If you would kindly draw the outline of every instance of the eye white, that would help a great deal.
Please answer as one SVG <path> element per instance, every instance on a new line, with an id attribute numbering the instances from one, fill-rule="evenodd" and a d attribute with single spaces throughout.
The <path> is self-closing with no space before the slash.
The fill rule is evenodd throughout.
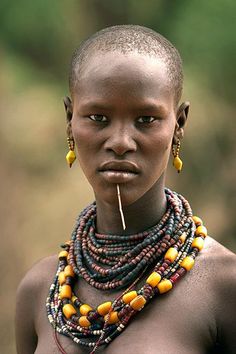
<path id="1" fill-rule="evenodd" d="M 150 116 L 141 116 L 143 117 L 139 117 L 138 120 L 139 123 L 152 123 L 155 119 L 154 117 Z"/>
<path id="2" fill-rule="evenodd" d="M 89 118 L 94 121 L 99 122 L 106 122 L 107 120 L 107 119 L 104 115 L 100 115 L 96 114 L 94 115 L 90 115 Z"/>

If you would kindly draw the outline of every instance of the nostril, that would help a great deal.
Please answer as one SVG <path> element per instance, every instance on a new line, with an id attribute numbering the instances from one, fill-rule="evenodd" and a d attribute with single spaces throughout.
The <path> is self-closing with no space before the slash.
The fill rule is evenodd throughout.
<path id="1" fill-rule="evenodd" d="M 107 150 L 115 152 L 116 155 L 123 155 L 128 152 L 131 152 L 136 151 L 137 147 L 135 140 L 132 137 L 125 135 L 116 134 L 116 136 L 110 137 L 106 142 L 104 147 Z"/>

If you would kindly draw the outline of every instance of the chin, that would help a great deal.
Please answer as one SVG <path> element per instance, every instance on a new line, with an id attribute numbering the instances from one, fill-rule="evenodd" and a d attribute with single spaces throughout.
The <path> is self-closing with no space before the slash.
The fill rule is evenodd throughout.
<path id="1" fill-rule="evenodd" d="M 143 197 L 146 191 L 142 191 L 138 188 L 137 184 L 136 186 L 132 186 L 128 184 L 120 184 L 120 191 L 121 197 L 122 207 L 127 207 L 133 204 Z M 117 184 L 112 184 L 110 185 L 106 185 L 106 187 L 102 189 L 97 189 L 97 191 L 94 187 L 94 193 L 96 200 L 100 200 L 99 201 L 118 208 Z"/>

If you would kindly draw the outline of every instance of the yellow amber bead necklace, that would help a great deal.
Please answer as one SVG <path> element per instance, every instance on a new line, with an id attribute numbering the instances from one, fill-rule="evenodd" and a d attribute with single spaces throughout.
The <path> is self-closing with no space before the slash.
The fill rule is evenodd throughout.
<path id="1" fill-rule="evenodd" d="M 64 250 L 59 253 L 59 260 L 58 269 L 47 299 L 46 305 L 48 318 L 55 331 L 55 337 L 61 353 L 65 353 L 58 340 L 56 332 L 68 336 L 77 344 L 92 348 L 91 354 L 95 352 L 98 347 L 108 344 L 125 329 L 133 316 L 144 308 L 154 296 L 169 292 L 183 275 L 193 267 L 197 254 L 202 249 L 207 232 L 200 218 L 193 216 L 188 202 L 181 195 L 166 189 L 168 204 L 167 212 L 156 227 L 141 234 L 130 236 L 101 235 L 95 233 L 92 215 L 96 214 L 95 204 L 91 205 L 82 212 L 72 235 L 72 239 L 63 246 Z M 117 299 L 100 304 L 96 309 L 80 300 L 73 290 L 73 283 L 82 276 L 90 284 L 102 289 L 119 288 L 127 284 L 121 282 L 120 276 L 127 267 L 128 286 Z M 110 258 L 105 257 L 101 262 L 95 262 L 96 256 L 94 245 L 89 248 L 89 240 L 96 236 L 99 247 L 101 255 L 105 243 Z M 120 260 L 120 254 L 115 261 L 114 253 L 123 251 L 127 248 L 123 253 L 124 263 L 127 255 L 131 254 L 135 248 L 140 252 L 136 258 L 131 259 L 131 264 L 125 267 Z M 139 290 L 135 289 L 136 284 L 146 274 L 147 270 L 155 260 L 152 272 L 146 278 L 145 283 Z M 143 263 L 143 267 L 139 272 L 139 276 L 134 276 L 139 263 Z M 84 262 L 81 261 L 80 252 L 84 252 Z M 137 263 L 133 269 L 131 266 L 137 257 Z M 86 262 L 91 266 L 85 271 Z M 121 274 L 116 270 L 120 264 Z M 93 249 L 94 254 L 88 252 L 89 249 Z M 107 266 L 110 262 L 109 273 Z M 106 267 L 100 268 L 103 263 Z M 88 241 L 87 245 L 84 238 Z"/>

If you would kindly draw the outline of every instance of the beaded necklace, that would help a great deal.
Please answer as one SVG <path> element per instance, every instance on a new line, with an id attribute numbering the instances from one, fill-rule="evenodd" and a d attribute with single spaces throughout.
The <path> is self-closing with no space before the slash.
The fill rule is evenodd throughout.
<path id="1" fill-rule="evenodd" d="M 71 240 L 62 245 L 64 250 L 59 253 L 59 259 L 58 268 L 47 298 L 46 307 L 49 321 L 54 328 L 56 341 L 61 352 L 65 353 L 57 338 L 57 332 L 70 337 L 75 343 L 92 348 L 91 354 L 95 353 L 98 347 L 108 344 L 124 330 L 133 316 L 144 308 L 154 296 L 170 291 L 180 278 L 193 267 L 197 254 L 203 247 L 207 231 L 200 218 L 192 215 L 191 207 L 185 198 L 173 191 L 166 189 L 167 209 L 159 223 L 146 231 L 133 235 L 103 235 L 95 232 L 96 210 L 96 204 L 94 203 L 85 208 L 79 216 L 72 234 Z M 117 299 L 100 304 L 95 310 L 88 304 L 83 302 L 73 291 L 74 282 L 82 278 L 88 283 L 99 290 L 109 290 L 127 288 Z M 134 287 L 153 263 L 153 268 L 140 289 Z"/>

